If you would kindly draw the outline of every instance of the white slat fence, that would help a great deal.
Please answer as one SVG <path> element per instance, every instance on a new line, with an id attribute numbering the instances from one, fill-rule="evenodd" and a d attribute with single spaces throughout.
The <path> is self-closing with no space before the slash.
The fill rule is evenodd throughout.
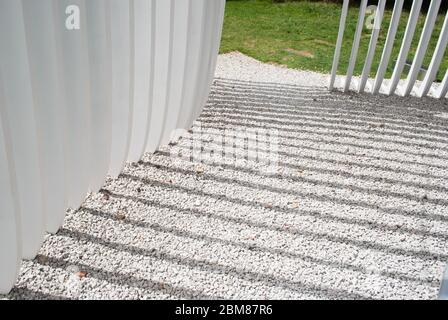
<path id="1" fill-rule="evenodd" d="M 202 110 L 210 90 L 220 41 L 225 4 L 225 0 L 0 0 L 0 293 L 7 293 L 14 284 L 22 258 L 31 259 L 37 254 L 46 232 L 54 233 L 60 228 L 67 208 L 78 209 L 88 193 L 98 191 L 108 175 L 117 176 L 127 161 L 139 161 L 145 151 L 154 151 L 162 143 L 167 143 L 174 129 L 189 127 Z M 79 11 L 80 28 L 67 28 L 67 19 L 77 15 L 77 7 Z"/>
<path id="2" fill-rule="evenodd" d="M 378 0 L 376 4 L 376 10 L 374 18 L 374 25 L 371 31 L 370 41 L 366 57 L 358 57 L 359 46 L 365 27 L 367 0 L 362 0 L 360 4 L 358 19 L 347 70 L 345 77 L 340 85 L 336 85 L 336 77 L 344 35 L 345 28 L 349 7 L 349 0 L 344 0 L 343 3 L 339 30 L 329 84 L 329 89 L 332 90 L 336 87 L 340 87 L 346 92 L 352 88 L 360 92 L 366 91 L 375 94 L 382 92 L 389 95 L 396 94 L 403 96 L 407 96 L 411 94 L 421 97 L 427 96 L 429 94 L 437 98 L 442 98 L 446 96 L 448 89 L 448 70 L 441 84 L 434 84 L 438 72 L 448 43 L 448 12 L 445 18 L 444 23 L 439 35 L 434 35 L 434 27 L 440 10 L 441 0 L 431 0 L 427 13 L 423 29 L 420 35 L 415 34 L 416 29 L 421 12 L 423 0 L 413 0 L 403 39 L 401 40 L 400 51 L 394 64 L 391 79 L 384 79 L 391 58 L 392 50 L 395 44 L 397 31 L 402 15 L 404 0 L 394 0 L 394 6 L 378 69 L 374 79 L 369 79 L 372 64 L 376 51 L 380 30 L 385 27 L 383 21 L 385 7 L 387 0 Z M 438 36 L 437 46 L 432 55 L 432 59 L 424 78 L 422 82 L 416 82 L 422 67 L 424 58 L 428 53 L 428 47 L 432 36 Z M 406 62 L 408 58 L 412 42 L 418 35 L 419 39 L 418 45 L 406 78 L 401 81 Z M 353 72 L 358 59 L 363 59 L 364 65 L 359 81 L 353 81 Z"/>

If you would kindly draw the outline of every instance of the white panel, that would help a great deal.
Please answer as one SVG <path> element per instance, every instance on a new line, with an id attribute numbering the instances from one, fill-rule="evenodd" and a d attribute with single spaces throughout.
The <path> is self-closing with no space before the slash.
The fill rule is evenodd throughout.
<path id="1" fill-rule="evenodd" d="M 134 69 L 133 65 L 134 57 L 133 21 L 131 19 L 131 13 L 134 10 L 132 1 L 115 0 L 111 0 L 111 17 L 112 73 L 112 141 L 109 173 L 115 177 L 121 172 L 126 161 L 130 143 L 133 115 L 133 91 Z"/>
<path id="2" fill-rule="evenodd" d="M 20 213 L 19 202 L 17 196 L 17 189 L 15 183 L 16 179 L 15 175 L 14 162 L 12 157 L 11 140 L 9 133 L 9 127 L 7 119 L 4 116 L 3 108 L 0 107 L 0 255 L 1 259 L 0 272 L 0 294 L 6 294 L 13 285 L 18 274 L 22 251 L 20 228 Z M 2 78 L 0 73 L 0 106 L 4 106 L 5 102 L 3 92 Z"/>
<path id="3" fill-rule="evenodd" d="M 184 103 L 183 98 L 184 91 L 186 87 L 186 74 L 187 66 L 186 62 L 188 50 L 189 20 L 191 22 L 191 9 L 193 9 L 191 0 L 187 0 L 183 1 L 174 1 L 174 13 L 173 22 L 171 59 L 170 74 L 170 81 L 169 85 L 170 90 L 167 96 L 168 101 L 167 108 L 164 118 L 165 125 L 160 143 L 165 144 L 169 142 L 172 131 L 176 129 L 177 127 L 178 116 Z"/>
<path id="4" fill-rule="evenodd" d="M 112 88 L 112 73 L 111 36 L 110 5 L 109 0 L 86 1 L 87 32 L 89 59 L 91 103 L 91 137 L 90 168 L 90 190 L 94 192 L 98 191 L 104 182 L 109 169 L 111 144 Z"/>
<path id="5" fill-rule="evenodd" d="M 445 74 L 442 82 L 436 92 L 436 97 L 439 98 L 444 98 L 446 95 L 448 91 L 448 69 Z"/>
<path id="6" fill-rule="evenodd" d="M 434 53 L 428 69 L 425 75 L 425 77 L 418 91 L 419 97 L 426 96 L 430 89 L 432 84 L 436 77 L 438 71 L 445 52 L 448 41 L 448 14 L 447 12 L 443 25 Z"/>
<path id="7" fill-rule="evenodd" d="M 388 32 L 386 40 L 378 69 L 373 88 L 372 93 L 376 94 L 380 91 L 383 80 L 385 75 L 392 51 L 394 42 L 400 19 L 403 6 L 403 0 L 396 0 L 395 3 Z"/>
<path id="8" fill-rule="evenodd" d="M 96 191 L 101 187 L 108 172 L 116 177 L 122 169 L 126 159 L 139 161 L 146 147 L 152 152 L 163 142 L 167 142 L 171 131 L 177 127 L 187 128 L 202 110 L 210 90 L 219 47 L 225 0 L 189 0 L 95 0 L 0 0 L 0 79 L 8 80 L 0 83 L 0 256 L 0 292 L 7 292 L 14 282 L 22 253 L 27 258 L 34 257 L 41 245 L 45 231 L 56 232 L 62 223 L 66 207 L 77 209 L 82 203 L 89 190 Z"/>
<path id="9" fill-rule="evenodd" d="M 365 88 L 370 72 L 372 63 L 374 56 L 378 38 L 382 21 L 386 0 L 379 0 L 373 27 L 370 41 L 367 54 L 364 65 L 359 86 L 359 92 L 363 92 Z"/>
<path id="10" fill-rule="evenodd" d="M 358 20 L 353 44 L 346 76 L 344 87 L 344 91 L 346 91 L 350 88 L 351 78 L 352 78 L 355 65 L 358 52 L 359 45 L 362 33 L 363 26 L 366 9 L 367 4 L 367 0 L 362 0 L 360 6 Z"/>
<path id="11" fill-rule="evenodd" d="M 213 82 L 217 59 L 219 53 L 221 36 L 222 34 L 222 27 L 224 20 L 225 1 L 220 0 L 216 0 L 215 6 L 215 12 L 213 20 L 211 21 L 211 25 L 213 29 L 212 36 L 211 40 L 212 46 L 210 54 L 210 63 L 207 72 L 208 81 L 207 79 L 207 85 L 203 87 L 203 99 L 200 105 L 200 112 L 196 115 L 199 116 L 207 102 L 208 98 L 211 88 Z"/>
<path id="12" fill-rule="evenodd" d="M 66 144 L 65 136 L 66 118 L 62 105 L 64 101 L 64 88 L 60 80 L 58 72 L 54 18 L 52 0 L 22 0 L 23 6 L 27 39 L 30 70 L 36 114 L 38 134 L 41 150 L 40 154 L 42 178 L 42 189 L 46 211 L 46 230 L 55 233 L 61 226 L 66 212 L 67 204 L 65 153 L 64 149 Z"/>
<path id="13" fill-rule="evenodd" d="M 155 22 L 154 65 L 154 77 L 153 90 L 150 95 L 152 102 L 150 106 L 151 114 L 150 124 L 148 134 L 146 150 L 153 153 L 159 145 L 163 133 L 169 101 L 169 96 L 171 93 L 171 69 L 174 56 L 173 52 L 174 22 L 174 11 L 175 4 L 174 0 L 155 0 Z M 178 74 L 178 75 L 182 80 L 182 74 Z"/>
<path id="14" fill-rule="evenodd" d="M 348 11 L 349 0 L 344 0 L 342 8 L 341 17 L 340 16 L 339 30 L 336 45 L 333 61 L 330 80 L 329 87 L 329 91 L 333 90 L 338 66 L 339 64 L 340 54 L 345 27 L 346 19 Z"/>
<path id="15" fill-rule="evenodd" d="M 42 243 L 45 230 L 45 220 L 42 194 L 37 131 L 35 121 L 35 114 L 29 69 L 23 14 L 21 1 L 13 0 L 1 0 L 0 5 L 0 41 L 1 45 L 0 56 L 0 73 L 3 80 L 3 95 L 2 116 L 8 121 L 12 145 L 13 157 L 16 169 L 17 186 L 22 218 L 21 223 L 23 234 L 23 254 L 25 258 L 34 258 Z"/>
<path id="16" fill-rule="evenodd" d="M 134 56 L 134 100 L 133 121 L 131 139 L 128 160 L 132 162 L 136 162 L 140 160 L 144 152 L 147 143 L 148 129 L 151 114 L 149 105 L 150 101 L 152 83 L 154 42 L 154 22 L 155 18 L 154 11 L 155 0 L 134 0 L 134 32 L 135 37 Z"/>
<path id="17" fill-rule="evenodd" d="M 195 98 L 199 87 L 200 71 L 200 67 L 203 62 L 201 53 L 202 54 L 206 24 L 206 10 L 207 0 L 192 0 L 191 17 L 189 23 L 189 29 L 187 55 L 185 77 L 185 86 L 183 94 L 183 105 L 178 116 L 177 128 L 181 129 L 185 129 L 190 126 L 189 122 L 190 116 L 194 109 L 196 101 Z"/>
<path id="18" fill-rule="evenodd" d="M 422 0 L 415 0 L 413 3 L 405 33 L 400 51 L 393 73 L 388 91 L 389 95 L 394 93 L 398 85 L 408 54 L 411 45 L 419 15 L 422 3 Z"/>
<path id="19" fill-rule="evenodd" d="M 430 6 L 425 23 L 416 52 L 408 76 L 404 85 L 404 90 L 403 95 L 408 96 L 411 92 L 420 70 L 432 33 L 437 16 L 438 12 L 441 2 L 441 0 L 432 0 Z"/>
<path id="20" fill-rule="evenodd" d="M 210 72 L 210 57 L 213 45 L 212 41 L 213 33 L 213 22 L 216 16 L 216 11 L 215 11 L 217 3 L 216 1 L 206 1 L 205 30 L 203 34 L 203 44 L 201 47 L 201 63 L 199 69 L 199 76 L 198 85 L 199 87 L 196 92 L 194 103 L 194 107 L 193 112 L 190 113 L 188 122 L 187 127 L 191 126 L 202 110 L 204 97 L 204 89 L 208 82 L 208 72 Z"/>
<path id="21" fill-rule="evenodd" d="M 57 41 L 57 48 L 59 52 L 59 71 L 66 90 L 64 105 L 67 118 L 66 124 L 67 148 L 67 171 L 68 203 L 71 208 L 76 209 L 81 205 L 89 189 L 91 168 L 90 158 L 91 146 L 91 121 L 89 60 L 88 56 L 85 0 L 54 0 Z M 80 30 L 71 30 L 66 28 L 66 8 L 74 4 L 80 8 Z"/>

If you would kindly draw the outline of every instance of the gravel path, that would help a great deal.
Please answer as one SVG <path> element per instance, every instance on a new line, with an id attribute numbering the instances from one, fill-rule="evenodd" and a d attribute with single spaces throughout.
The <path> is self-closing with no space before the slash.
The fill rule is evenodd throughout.
<path id="1" fill-rule="evenodd" d="M 24 262 L 18 285 L 6 299 L 50 298 L 113 299 L 208 299 L 213 298 L 304 299 L 433 299 L 437 297 L 440 280 L 448 256 L 448 109 L 445 102 L 429 98 L 422 99 L 334 93 L 324 90 L 329 76 L 263 64 L 237 53 L 219 56 L 218 68 L 210 100 L 194 130 L 185 133 L 179 142 L 163 148 L 134 165 L 128 165 L 119 179 L 109 180 L 101 193 L 91 195 L 79 211 L 69 213 L 62 229 L 57 235 L 48 236 L 39 256 L 33 261 Z M 231 145 L 223 151 L 223 134 Z M 199 152 L 191 153 L 192 147 L 199 147 Z"/>

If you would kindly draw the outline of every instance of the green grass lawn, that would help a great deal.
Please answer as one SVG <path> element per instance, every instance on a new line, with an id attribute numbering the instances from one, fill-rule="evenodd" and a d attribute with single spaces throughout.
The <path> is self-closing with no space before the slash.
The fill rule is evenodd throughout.
<path id="1" fill-rule="evenodd" d="M 341 5 L 323 2 L 306 2 L 274 3 L 270 0 L 227 0 L 223 35 L 220 53 L 239 51 L 264 62 L 281 64 L 289 67 L 330 73 L 339 24 Z M 357 20 L 359 7 L 351 7 L 348 14 L 338 73 L 344 74 L 347 68 Z M 386 37 L 392 11 L 388 10 L 385 14 L 379 39 L 371 75 L 375 74 L 377 69 Z M 409 12 L 403 12 L 391 60 L 388 67 L 387 76 L 392 74 L 393 62 L 398 54 L 405 29 Z M 367 52 L 371 31 L 364 28 L 355 70 L 355 74 L 361 74 L 365 56 Z M 439 15 L 426 57 L 423 66 L 428 66 L 442 26 L 444 17 Z M 412 60 L 424 23 L 425 16 L 421 15 L 408 59 Z M 445 54 L 437 79 L 441 81 L 448 66 L 448 54 Z"/>

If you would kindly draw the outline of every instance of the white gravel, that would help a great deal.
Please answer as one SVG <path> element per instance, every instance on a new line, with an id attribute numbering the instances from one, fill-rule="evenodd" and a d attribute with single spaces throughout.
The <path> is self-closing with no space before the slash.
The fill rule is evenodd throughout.
<path id="1" fill-rule="evenodd" d="M 198 138 L 197 131 L 185 133 L 179 143 L 164 147 L 154 155 L 146 155 L 142 162 L 127 166 L 119 179 L 109 180 L 101 193 L 91 195 L 79 211 L 69 213 L 62 229 L 57 235 L 49 235 L 37 259 L 24 263 L 18 284 L 6 299 L 74 299 L 194 299 L 198 298 L 267 299 L 436 299 L 443 270 L 448 259 L 448 109 L 445 102 L 429 98 L 422 99 L 334 93 L 324 90 L 329 76 L 263 64 L 237 53 L 220 56 L 211 98 L 196 127 L 202 126 L 201 140 L 204 154 L 210 149 L 218 150 L 222 133 L 249 129 L 271 132 L 271 143 L 278 133 L 278 167 L 276 172 L 267 172 L 262 160 L 237 159 L 202 163 L 170 157 L 170 153 L 189 150 L 192 137 Z M 236 138 L 234 154 L 245 155 L 253 144 Z M 259 145 L 260 150 L 273 150 L 275 144 Z"/>

